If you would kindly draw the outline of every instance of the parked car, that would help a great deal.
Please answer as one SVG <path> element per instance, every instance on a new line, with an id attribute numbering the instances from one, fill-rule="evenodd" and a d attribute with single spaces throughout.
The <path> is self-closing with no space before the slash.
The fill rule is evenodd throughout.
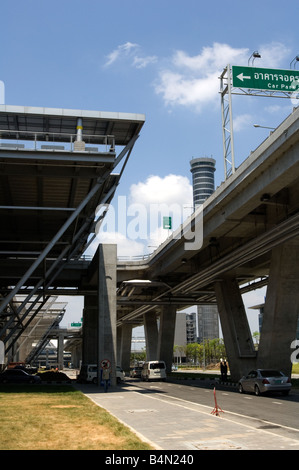
<path id="1" fill-rule="evenodd" d="M 268 392 L 281 392 L 285 395 L 287 395 L 291 388 L 291 383 L 290 378 L 285 375 L 281 372 L 277 370 L 267 369 L 259 369 L 255 370 L 251 370 L 248 375 L 242 377 L 238 383 L 240 393 L 247 392 L 252 392 L 258 395 Z"/>
<path id="2" fill-rule="evenodd" d="M 144 363 L 141 373 L 141 379 L 146 381 L 153 380 L 161 380 L 165 381 L 166 379 L 166 365 L 164 361 L 149 361 Z"/>
<path id="3" fill-rule="evenodd" d="M 141 375 L 142 367 L 135 367 L 130 370 L 130 377 L 135 378 L 141 378 Z"/>
<path id="4" fill-rule="evenodd" d="M 79 373 L 78 380 L 80 382 L 91 382 L 95 384 L 97 384 L 98 381 L 97 376 L 97 365 L 95 364 L 86 364 L 81 366 L 80 375 Z M 116 366 L 116 377 L 117 383 L 119 383 L 123 381 L 125 376 L 125 373 L 120 366 Z"/>
<path id="5" fill-rule="evenodd" d="M 119 383 L 123 381 L 125 377 L 125 373 L 121 367 L 120 366 L 116 366 L 116 373 L 117 383 Z"/>
<path id="6" fill-rule="evenodd" d="M 37 367 L 33 367 L 27 366 L 18 365 L 13 369 L 22 370 L 23 370 L 29 374 L 36 374 L 38 372 L 38 368 Z"/>
<path id="7" fill-rule="evenodd" d="M 27 372 L 21 369 L 8 369 L 6 370 L 0 374 L 0 383 L 28 383 L 32 384 L 41 383 L 41 380 L 39 376 L 35 375 L 28 374 Z"/>

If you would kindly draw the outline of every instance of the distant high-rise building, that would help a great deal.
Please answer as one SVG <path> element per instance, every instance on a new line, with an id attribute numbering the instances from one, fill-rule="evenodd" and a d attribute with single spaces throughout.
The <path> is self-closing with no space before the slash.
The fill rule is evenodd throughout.
<path id="1" fill-rule="evenodd" d="M 193 198 L 194 210 L 196 206 L 201 204 L 214 192 L 215 188 L 214 174 L 216 161 L 212 158 L 193 158 L 190 162 L 191 168 L 193 188 Z"/>
<path id="2" fill-rule="evenodd" d="M 190 161 L 192 177 L 193 191 L 193 200 L 194 210 L 198 206 L 204 203 L 204 201 L 215 191 L 215 180 L 214 175 L 216 168 L 216 161 L 212 158 L 205 157 L 203 158 L 194 158 Z M 205 339 L 219 338 L 219 319 L 217 305 L 208 305 L 202 305 L 197 307 L 197 341 L 201 342 Z"/>
<path id="3" fill-rule="evenodd" d="M 205 340 L 219 338 L 219 318 L 218 309 L 217 305 L 211 304 L 205 304 L 197 307 L 198 317 L 198 333 L 197 331 L 198 336 L 197 340 L 200 344 Z"/>

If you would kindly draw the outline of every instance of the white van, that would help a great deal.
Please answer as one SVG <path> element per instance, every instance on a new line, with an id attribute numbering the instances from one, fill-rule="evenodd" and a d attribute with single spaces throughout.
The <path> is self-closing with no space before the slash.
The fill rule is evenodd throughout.
<path id="1" fill-rule="evenodd" d="M 144 363 L 141 373 L 141 380 L 147 380 L 145 381 L 154 380 L 161 380 L 165 381 L 166 379 L 166 365 L 164 361 L 148 361 Z"/>
<path id="2" fill-rule="evenodd" d="M 97 379 L 97 365 L 95 364 L 85 364 L 87 365 L 82 365 L 78 379 L 81 382 L 91 382 L 95 384 L 97 384 L 98 380 Z M 117 383 L 121 383 L 124 380 L 125 374 L 121 367 L 120 366 L 116 366 L 116 375 Z"/>

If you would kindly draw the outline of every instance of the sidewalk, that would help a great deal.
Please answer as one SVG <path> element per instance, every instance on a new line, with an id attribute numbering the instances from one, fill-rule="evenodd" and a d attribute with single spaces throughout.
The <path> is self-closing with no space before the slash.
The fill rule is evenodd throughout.
<path id="1" fill-rule="evenodd" d="M 132 384 L 125 384 L 112 388 L 107 393 L 93 385 L 77 384 L 73 385 L 81 391 L 95 403 L 105 409 L 137 434 L 142 440 L 151 444 L 155 450 L 181 450 L 185 451 L 210 450 L 299 450 L 299 439 L 294 438 L 290 432 L 288 437 L 279 431 L 279 426 L 270 426 L 261 428 L 261 422 L 228 413 L 219 413 L 219 416 L 212 414 L 213 408 L 193 403 L 164 394 L 154 386 L 149 389 L 143 389 Z"/>

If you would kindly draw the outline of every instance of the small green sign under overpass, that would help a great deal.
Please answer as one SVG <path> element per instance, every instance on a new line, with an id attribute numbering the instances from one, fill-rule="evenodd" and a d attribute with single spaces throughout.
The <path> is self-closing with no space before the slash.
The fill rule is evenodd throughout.
<path id="1" fill-rule="evenodd" d="M 171 217 L 165 217 L 164 215 L 163 220 L 163 229 L 171 229 L 172 227 L 172 221 Z"/>

